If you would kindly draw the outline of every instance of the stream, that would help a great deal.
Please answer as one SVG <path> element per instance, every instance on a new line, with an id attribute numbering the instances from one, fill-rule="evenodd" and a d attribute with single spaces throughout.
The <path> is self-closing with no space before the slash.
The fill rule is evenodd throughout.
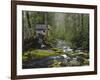
<path id="1" fill-rule="evenodd" d="M 67 64 L 68 62 L 74 60 L 65 54 L 62 54 L 58 56 L 50 56 L 45 58 L 39 59 L 34 59 L 34 58 L 26 62 L 23 62 L 23 69 L 32 68 L 46 68 L 54 63 L 54 59 L 55 60 L 59 62 Z M 63 50 L 63 52 L 72 51 L 72 49 L 67 45 L 65 41 L 61 40 L 58 40 L 58 42 L 56 46 L 56 48 L 59 48 Z M 74 59 L 75 61 L 75 58 Z M 77 60 L 77 59 L 76 58 L 76 60 Z"/>
<path id="2" fill-rule="evenodd" d="M 58 62 L 66 63 L 70 61 L 71 59 L 71 58 L 63 54 L 63 55 L 58 56 L 54 56 L 48 57 L 41 59 L 33 59 L 29 61 L 28 62 L 23 64 L 23 68 L 43 68 L 47 67 L 52 64 L 53 64 L 53 60 L 60 61 Z"/>

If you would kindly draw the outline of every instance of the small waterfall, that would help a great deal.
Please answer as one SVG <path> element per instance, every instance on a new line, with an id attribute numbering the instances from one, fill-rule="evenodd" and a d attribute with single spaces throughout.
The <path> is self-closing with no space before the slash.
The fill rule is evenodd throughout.
<path id="1" fill-rule="evenodd" d="M 58 40 L 56 47 L 64 50 L 62 51 L 64 52 L 71 51 L 73 50 L 69 47 L 71 46 L 68 46 L 66 42 L 63 40 Z"/>

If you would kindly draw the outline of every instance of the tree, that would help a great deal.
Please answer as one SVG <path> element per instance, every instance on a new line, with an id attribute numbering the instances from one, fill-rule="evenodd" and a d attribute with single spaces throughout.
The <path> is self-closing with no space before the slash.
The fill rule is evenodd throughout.
<path id="1" fill-rule="evenodd" d="M 68 13 L 52 12 L 42 12 L 36 11 L 38 12 L 34 11 L 23 11 L 22 13 L 23 31 L 23 40 L 24 44 L 30 44 L 30 42 L 32 42 L 33 37 L 34 39 L 35 33 L 34 35 L 35 31 L 35 26 L 38 24 L 45 24 L 45 23 L 50 27 L 48 39 L 47 42 L 48 40 L 51 44 L 55 44 L 57 39 L 65 40 L 68 45 L 72 47 L 70 48 L 76 49 L 81 48 L 87 50 L 89 49 L 89 16 L 88 14 L 74 13 Z"/>

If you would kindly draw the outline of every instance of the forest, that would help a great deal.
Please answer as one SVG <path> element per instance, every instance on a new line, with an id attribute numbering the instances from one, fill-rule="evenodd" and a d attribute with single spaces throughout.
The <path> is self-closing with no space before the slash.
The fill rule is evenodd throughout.
<path id="1" fill-rule="evenodd" d="M 23 33 L 22 42 L 22 66 L 24 69 L 29 68 L 37 68 L 58 67 L 77 66 L 84 66 L 89 65 L 89 14 L 77 13 L 68 13 L 56 12 L 52 12 L 28 11 L 22 11 L 22 35 Z"/>

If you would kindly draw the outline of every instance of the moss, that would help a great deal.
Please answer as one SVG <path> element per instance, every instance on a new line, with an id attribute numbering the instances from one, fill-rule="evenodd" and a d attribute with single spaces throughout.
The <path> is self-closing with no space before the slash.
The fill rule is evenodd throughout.
<path id="1" fill-rule="evenodd" d="M 27 51 L 24 52 L 22 56 L 23 56 L 23 60 L 25 61 L 29 59 L 34 58 L 39 59 L 51 56 L 56 56 L 61 54 L 62 53 L 63 53 L 61 49 L 56 48 L 53 50 L 36 50 L 32 49 L 34 50 L 31 49 Z"/>
<path id="2" fill-rule="evenodd" d="M 54 51 L 42 50 L 35 50 L 31 52 L 31 55 L 34 57 L 39 59 L 51 56 L 55 56 L 60 54 L 54 52 Z"/>

